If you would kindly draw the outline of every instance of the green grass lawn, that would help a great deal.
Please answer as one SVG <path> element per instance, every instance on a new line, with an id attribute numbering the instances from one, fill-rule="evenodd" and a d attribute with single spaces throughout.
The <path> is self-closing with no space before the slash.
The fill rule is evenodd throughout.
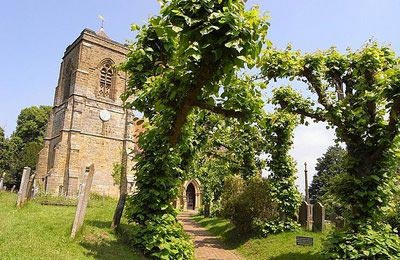
<path id="1" fill-rule="evenodd" d="M 31 201 L 23 209 L 15 209 L 16 195 L 6 192 L 0 192 L 0 259 L 144 259 L 139 256 L 120 239 L 110 228 L 112 217 L 116 203 L 113 199 L 99 200 L 91 200 L 86 216 L 84 226 L 79 235 L 74 240 L 70 239 L 70 233 L 75 213 L 75 207 L 66 207 L 41 205 L 38 201 Z"/>
<path id="2" fill-rule="evenodd" d="M 239 238 L 235 234 L 233 225 L 229 221 L 218 218 L 205 218 L 201 216 L 195 216 L 194 220 L 207 229 L 214 235 L 220 237 L 225 242 L 227 246 L 235 250 L 246 259 L 256 259 L 307 260 L 311 260 L 324 259 L 321 254 L 322 245 L 322 241 L 325 237 L 327 233 L 318 233 L 302 231 L 284 233 L 270 236 L 266 238 L 245 237 Z M 305 236 L 314 238 L 314 246 L 297 246 L 295 243 L 296 236 Z"/>

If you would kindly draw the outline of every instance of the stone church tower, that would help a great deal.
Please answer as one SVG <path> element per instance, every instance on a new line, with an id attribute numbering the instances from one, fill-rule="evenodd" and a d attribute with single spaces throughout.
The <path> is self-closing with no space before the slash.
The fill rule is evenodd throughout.
<path id="1" fill-rule="evenodd" d="M 128 171 L 128 188 L 133 185 L 133 176 L 129 170 L 133 167 L 130 153 L 136 148 L 133 140 L 135 128 L 132 123 L 133 117 L 132 111 L 124 109 L 120 96 L 125 91 L 127 84 L 127 75 L 117 69 L 117 65 L 125 61 L 128 50 L 126 46 L 110 39 L 102 29 L 97 33 L 86 28 L 80 35 L 66 50 L 62 59 L 59 78 L 55 93 L 54 104 L 46 132 L 44 147 L 39 154 L 36 179 L 42 189 L 51 194 L 76 195 L 86 166 L 94 162 L 95 171 L 92 192 L 114 196 L 118 196 L 119 188 L 112 175 L 114 166 L 118 164 L 125 166 Z"/>

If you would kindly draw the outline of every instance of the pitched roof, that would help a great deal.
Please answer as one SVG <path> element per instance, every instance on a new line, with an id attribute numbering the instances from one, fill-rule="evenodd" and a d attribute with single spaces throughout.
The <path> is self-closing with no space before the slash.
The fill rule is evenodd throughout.
<path id="1" fill-rule="evenodd" d="M 99 31 L 95 33 L 99 36 L 105 38 L 110 39 L 110 38 L 105 32 L 103 27 L 101 27 Z"/>

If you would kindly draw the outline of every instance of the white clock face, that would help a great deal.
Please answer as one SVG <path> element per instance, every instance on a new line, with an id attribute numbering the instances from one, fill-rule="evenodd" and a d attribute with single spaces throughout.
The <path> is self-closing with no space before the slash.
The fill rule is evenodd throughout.
<path id="1" fill-rule="evenodd" d="M 110 120 L 111 116 L 110 112 L 106 110 L 101 110 L 100 113 L 100 119 L 104 122 L 106 122 Z"/>

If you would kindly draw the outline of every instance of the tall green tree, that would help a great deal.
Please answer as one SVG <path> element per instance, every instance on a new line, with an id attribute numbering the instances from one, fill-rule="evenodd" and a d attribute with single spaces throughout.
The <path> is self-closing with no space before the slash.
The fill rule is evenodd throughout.
<path id="1" fill-rule="evenodd" d="M 338 145 L 328 147 L 327 151 L 323 155 L 323 156 L 317 159 L 316 170 L 316 174 L 313 178 L 313 180 L 309 188 L 310 197 L 311 203 L 321 202 L 324 205 L 327 216 L 334 213 L 342 216 L 346 208 L 344 203 L 339 201 L 336 193 L 337 185 L 340 185 L 341 178 L 346 174 L 346 163 L 345 159 L 347 151 Z"/>
<path id="2" fill-rule="evenodd" d="M 16 129 L 6 141 L 5 160 L 4 168 L 7 173 L 6 184 L 9 186 L 15 185 L 19 186 L 21 176 L 23 168 L 27 166 L 32 168 L 34 170 L 36 167 L 38 156 L 43 144 L 43 140 L 48 120 L 51 110 L 50 106 L 34 106 L 22 109 L 18 117 Z"/>
<path id="3" fill-rule="evenodd" d="M 129 105 L 142 112 L 149 121 L 148 130 L 139 137 L 139 144 L 144 151 L 138 156 L 138 161 L 136 165 L 138 193 L 132 197 L 128 209 L 130 220 L 134 223 L 135 235 L 132 239 L 133 244 L 155 258 L 168 259 L 191 259 L 193 252 L 192 245 L 185 236 L 176 218 L 176 213 L 171 203 L 177 197 L 178 189 L 184 178 L 184 167 L 196 146 L 194 123 L 196 118 L 192 112 L 196 109 L 207 110 L 214 113 L 249 121 L 262 112 L 261 95 L 257 92 L 255 84 L 247 77 L 238 77 L 238 71 L 246 67 L 252 67 L 262 48 L 268 26 L 266 17 L 261 17 L 257 8 L 246 10 L 243 0 L 171 0 L 162 2 L 160 15 L 150 18 L 149 23 L 141 27 L 136 41 L 132 46 L 125 67 L 131 74 L 127 96 L 134 95 L 136 99 Z"/>
<path id="4" fill-rule="evenodd" d="M 310 199 L 312 203 L 316 203 L 317 201 L 321 201 L 321 197 L 326 193 L 333 177 L 337 176 L 342 173 L 346 172 L 346 166 L 345 162 L 346 150 L 338 145 L 328 147 L 327 151 L 323 155 L 323 156 L 317 159 L 317 163 L 315 168 L 316 172 L 309 188 Z"/>
<path id="5" fill-rule="evenodd" d="M 301 198 L 299 193 L 295 185 L 296 175 L 295 164 L 294 159 L 289 155 L 289 151 L 293 148 L 293 142 L 294 130 L 298 121 L 298 116 L 278 110 L 274 113 L 269 115 L 265 118 L 265 135 L 267 139 L 266 151 L 270 154 L 270 159 L 268 162 L 268 166 L 271 173 L 269 177 L 272 182 L 272 190 L 275 200 L 278 204 L 280 212 L 280 221 L 292 224 L 296 217 Z M 293 225 L 284 225 L 289 227 Z"/>
<path id="6" fill-rule="evenodd" d="M 0 146 L 1 144 L 0 148 L 3 148 L 3 145 L 5 141 L 5 135 L 4 130 L 1 126 L 0 128 Z"/>
<path id="7" fill-rule="evenodd" d="M 0 127 L 0 174 L 4 174 L 2 173 L 5 172 L 6 168 L 6 161 L 7 145 L 5 135 L 3 128 Z"/>
<path id="8" fill-rule="evenodd" d="M 348 227 L 343 231 L 334 233 L 330 238 L 327 250 L 331 259 L 388 259 L 400 257 L 400 240 L 382 221 L 383 216 L 388 208 L 388 204 L 396 188 L 395 178 L 399 159 L 400 85 L 400 60 L 389 47 L 370 42 L 357 51 L 350 51 L 346 54 L 339 53 L 335 48 L 310 54 L 303 54 L 290 48 L 280 51 L 270 48 L 264 53 L 261 66 L 262 74 L 268 80 L 280 78 L 296 79 L 305 82 L 316 97 L 318 105 L 290 87 L 283 87 L 275 91 L 275 102 L 284 110 L 319 121 L 324 121 L 335 127 L 336 135 L 347 146 L 346 175 L 336 189 L 338 196 L 352 209 L 347 217 Z"/>
<path id="9" fill-rule="evenodd" d="M 33 106 L 26 108 L 22 109 L 18 117 L 17 122 L 16 131 L 15 129 L 14 135 L 22 139 L 23 143 L 36 142 L 42 142 L 45 133 L 46 127 L 50 114 L 51 110 L 51 106 Z"/>

